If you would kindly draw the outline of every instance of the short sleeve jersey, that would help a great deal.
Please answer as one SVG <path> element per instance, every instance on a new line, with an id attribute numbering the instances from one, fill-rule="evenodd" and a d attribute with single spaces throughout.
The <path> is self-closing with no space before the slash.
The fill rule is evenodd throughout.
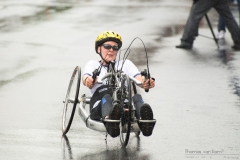
<path id="1" fill-rule="evenodd" d="M 134 77 L 135 77 L 140 74 L 139 70 L 138 69 L 130 60 L 126 60 L 125 62 L 122 60 L 115 62 L 115 69 L 120 70 L 122 67 L 122 71 L 128 75 Z M 88 74 L 86 75 L 92 76 L 92 72 L 96 69 L 98 69 L 101 64 L 101 62 L 100 61 L 92 60 L 88 62 L 84 68 L 83 72 L 83 76 L 84 75 Z M 98 77 L 98 79 L 101 79 L 107 72 L 108 67 L 103 65 L 101 69 L 100 73 Z M 95 92 L 97 88 L 104 84 L 106 84 L 106 81 L 103 81 L 103 84 L 95 84 L 93 88 L 91 90 L 90 88 L 91 96 L 92 96 L 94 92 Z M 122 66 L 123 63 L 123 68 Z"/>

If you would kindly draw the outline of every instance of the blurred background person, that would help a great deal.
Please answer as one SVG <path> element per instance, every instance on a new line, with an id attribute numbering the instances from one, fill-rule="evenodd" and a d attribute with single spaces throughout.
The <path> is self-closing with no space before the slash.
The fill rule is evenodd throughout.
<path id="1" fill-rule="evenodd" d="M 235 50 L 240 50 L 240 29 L 231 12 L 229 7 L 228 0 L 194 0 L 194 2 L 191 8 L 190 14 L 187 21 L 181 41 L 180 45 L 177 45 L 176 48 L 188 49 L 192 49 L 193 44 L 193 40 L 194 42 L 196 35 L 197 37 L 199 23 L 203 17 L 211 8 L 215 8 L 218 13 L 222 17 L 225 24 L 231 34 L 234 44 L 232 47 Z"/>
<path id="2" fill-rule="evenodd" d="M 223 39 L 225 38 L 226 28 L 225 24 L 222 17 L 220 16 L 219 15 L 218 26 L 218 30 L 217 39 Z M 231 5 L 236 5 L 238 6 L 239 16 L 239 27 L 240 25 L 240 0 L 231 0 L 228 2 L 232 4 L 229 5 L 233 4 Z"/>

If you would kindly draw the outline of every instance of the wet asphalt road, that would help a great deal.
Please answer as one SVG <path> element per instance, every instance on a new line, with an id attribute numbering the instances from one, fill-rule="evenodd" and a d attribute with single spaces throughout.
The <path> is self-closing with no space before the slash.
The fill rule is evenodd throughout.
<path id="1" fill-rule="evenodd" d="M 217 48 L 213 40 L 200 36 L 196 40 L 192 51 L 181 50 L 173 47 L 179 44 L 183 28 L 187 18 L 191 4 L 186 0 L 177 2 L 172 0 L 165 1 L 136 1 L 124 0 L 120 3 L 114 0 L 110 2 L 94 1 L 60 1 L 42 0 L 34 3 L 30 1 L 18 2 L 2 0 L 0 4 L 0 109 L 0 159 L 14 160 L 19 159 L 103 159 L 149 159 L 153 160 L 212 159 L 240 159 L 240 52 L 231 51 L 232 40 L 227 32 L 225 41 L 219 41 L 220 49 Z M 84 66 L 88 60 L 98 58 L 94 51 L 94 41 L 97 35 L 104 30 L 113 30 L 119 32 L 123 38 L 123 48 L 127 48 L 135 37 L 140 37 L 144 42 L 148 50 L 150 71 L 152 76 L 156 78 L 156 87 L 148 93 L 141 92 L 145 101 L 151 104 L 157 121 L 152 137 L 138 137 L 131 135 L 127 149 L 121 148 L 119 138 L 107 138 L 107 146 L 105 139 L 105 134 L 87 129 L 76 112 L 72 126 L 66 137 L 62 137 L 61 127 L 63 104 L 71 74 L 75 66 Z M 139 41 L 133 43 L 130 58 L 142 69 L 146 68 L 146 63 L 142 45 Z M 199 34 L 212 36 L 205 21 L 199 30 Z M 209 16 L 215 29 L 217 23 L 216 12 L 210 11 Z M 87 88 L 81 87 L 80 94 L 88 93 Z"/>

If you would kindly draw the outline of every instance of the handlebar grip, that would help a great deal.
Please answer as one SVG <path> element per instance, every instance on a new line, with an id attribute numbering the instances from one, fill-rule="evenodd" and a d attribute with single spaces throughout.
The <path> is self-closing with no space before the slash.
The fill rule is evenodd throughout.
<path id="1" fill-rule="evenodd" d="M 96 68 L 93 72 L 93 77 L 92 75 L 93 81 L 93 85 L 95 81 L 97 76 L 98 76 L 98 70 Z"/>
<path id="2" fill-rule="evenodd" d="M 145 71 L 141 71 L 141 75 L 145 77 L 146 80 L 150 78 L 150 75 L 148 74 L 146 69 L 143 70 Z M 145 89 L 145 92 L 149 92 L 149 89 Z M 150 85 L 150 80 L 149 83 Z"/>

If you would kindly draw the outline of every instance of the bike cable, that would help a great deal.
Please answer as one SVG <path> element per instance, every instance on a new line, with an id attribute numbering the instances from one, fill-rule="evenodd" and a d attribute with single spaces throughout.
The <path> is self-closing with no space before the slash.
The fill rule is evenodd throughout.
<path id="1" fill-rule="evenodd" d="M 148 80 L 149 79 L 150 79 L 150 74 L 148 60 L 148 56 L 146 47 L 142 39 L 138 37 L 137 37 L 135 38 L 134 38 L 126 50 L 124 54 L 123 61 L 123 63 L 121 69 L 122 71 L 123 66 L 125 62 L 125 61 L 129 55 L 130 51 L 130 48 L 133 43 L 136 39 L 139 39 L 142 43 L 143 44 L 146 55 L 146 59 L 147 71 L 147 75 L 146 75 Z M 150 80 L 149 81 L 149 86 L 150 84 Z M 148 90 L 145 91 L 148 92 Z"/>

